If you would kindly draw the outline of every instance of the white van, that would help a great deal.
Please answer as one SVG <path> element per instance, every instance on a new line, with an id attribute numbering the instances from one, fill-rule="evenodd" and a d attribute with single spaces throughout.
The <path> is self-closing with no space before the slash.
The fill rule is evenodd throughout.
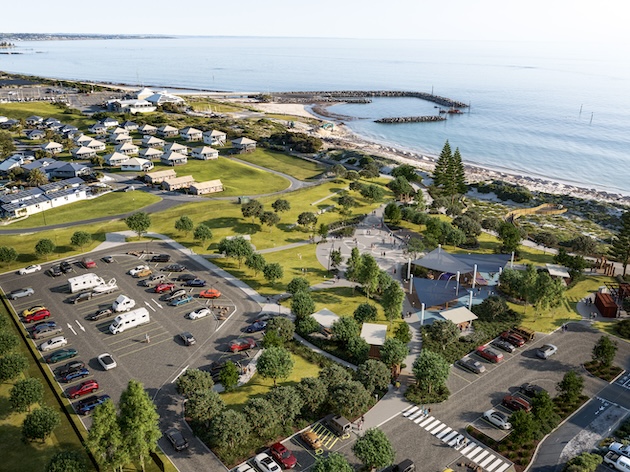
<path id="1" fill-rule="evenodd" d="M 86 290 L 90 290 L 98 286 L 106 284 L 102 278 L 97 275 L 93 273 L 88 273 L 86 274 L 74 277 L 68 279 L 68 286 L 70 293 L 75 293 Z"/>
<path id="2" fill-rule="evenodd" d="M 121 314 L 117 316 L 109 327 L 109 331 L 113 334 L 118 334 L 128 329 L 142 325 L 150 322 L 150 318 L 148 310 L 145 308 L 138 308 L 140 309 L 133 310 L 127 313 Z"/>
<path id="3" fill-rule="evenodd" d="M 134 307 L 136 303 L 134 300 L 125 295 L 119 295 L 113 303 L 112 306 L 113 311 L 118 312 L 123 312 L 128 311 Z"/>

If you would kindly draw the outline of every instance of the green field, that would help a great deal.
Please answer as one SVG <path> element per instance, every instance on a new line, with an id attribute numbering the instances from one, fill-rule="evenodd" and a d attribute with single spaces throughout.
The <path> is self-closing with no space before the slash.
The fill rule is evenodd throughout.
<path id="1" fill-rule="evenodd" d="M 300 180 L 306 181 L 314 178 L 324 172 L 326 168 L 319 164 L 281 153 L 267 150 L 258 147 L 256 150 L 250 153 L 238 154 L 236 158 L 247 162 L 290 175 Z"/>
<path id="2" fill-rule="evenodd" d="M 45 118 L 51 117 L 59 119 L 62 123 L 72 125 L 85 130 L 97 121 L 75 111 L 66 113 L 58 107 L 52 104 L 43 102 L 24 102 L 22 103 L 4 103 L 0 104 L 0 115 L 6 116 L 13 119 L 24 119 L 30 116 L 35 115 Z"/>

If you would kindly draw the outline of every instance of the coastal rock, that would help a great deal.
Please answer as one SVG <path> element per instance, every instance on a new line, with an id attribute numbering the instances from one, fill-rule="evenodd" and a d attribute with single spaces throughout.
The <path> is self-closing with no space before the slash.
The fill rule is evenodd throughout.
<path id="1" fill-rule="evenodd" d="M 413 123 L 430 122 L 445 121 L 446 119 L 445 117 L 438 115 L 428 115 L 426 116 L 419 116 L 399 117 L 395 117 L 383 118 L 373 121 L 376 123 L 394 124 L 399 123 Z"/>

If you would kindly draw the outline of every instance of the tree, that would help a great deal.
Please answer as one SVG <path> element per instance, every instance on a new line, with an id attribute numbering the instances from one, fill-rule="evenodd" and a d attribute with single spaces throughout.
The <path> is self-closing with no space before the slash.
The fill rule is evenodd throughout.
<path id="1" fill-rule="evenodd" d="M 27 378 L 18 381 L 15 383 L 10 392 L 9 401 L 13 409 L 19 412 L 31 412 L 31 405 L 37 403 L 41 403 L 43 399 L 44 389 L 42 382 L 36 378 Z"/>
<path id="2" fill-rule="evenodd" d="M 248 419 L 244 413 L 231 409 L 225 409 L 217 416 L 213 420 L 209 429 L 212 435 L 212 439 L 215 445 L 224 448 L 233 448 L 244 440 L 251 433 L 251 426 Z"/>
<path id="3" fill-rule="evenodd" d="M 394 331 L 394 338 L 397 339 L 407 345 L 412 339 L 412 334 L 409 325 L 405 322 L 398 324 Z"/>
<path id="4" fill-rule="evenodd" d="M 357 206 L 357 201 L 351 196 L 347 194 L 342 194 L 338 199 L 338 204 L 343 209 L 339 212 L 345 216 L 350 216 L 352 212 L 350 209 Z"/>
<path id="5" fill-rule="evenodd" d="M 385 194 L 385 190 L 380 186 L 371 184 L 363 187 L 360 192 L 363 197 L 372 202 L 378 202 L 382 200 Z"/>
<path id="6" fill-rule="evenodd" d="M 340 249 L 332 249 L 329 254 L 330 260 L 330 266 L 334 269 L 336 269 L 342 264 L 343 260 L 342 254 Z"/>
<path id="7" fill-rule="evenodd" d="M 328 405 L 333 413 L 349 418 L 355 418 L 365 413 L 372 405 L 374 400 L 372 396 L 359 381 L 347 381 L 339 384 L 332 388 L 329 392 Z"/>
<path id="8" fill-rule="evenodd" d="M 357 247 L 352 248 L 350 257 L 348 260 L 346 271 L 346 276 L 348 280 L 353 281 L 357 281 L 359 274 L 361 268 L 362 260 L 360 252 Z"/>
<path id="9" fill-rule="evenodd" d="M 183 232 L 186 236 L 193 230 L 194 226 L 192 219 L 187 216 L 183 215 L 176 221 L 174 226 L 177 231 Z"/>
<path id="10" fill-rule="evenodd" d="M 584 384 L 583 379 L 577 372 L 571 370 L 566 372 L 561 381 L 556 385 L 560 395 L 566 402 L 571 403 L 575 402 L 579 398 L 582 393 L 583 385 Z"/>
<path id="11" fill-rule="evenodd" d="M 469 238 L 474 238 L 478 236 L 482 233 L 482 228 L 480 223 L 471 218 L 466 215 L 462 215 L 455 218 L 452 223 L 453 225 L 463 231 L 465 235 Z"/>
<path id="12" fill-rule="evenodd" d="M 40 256 L 45 256 L 47 260 L 49 258 L 47 257 L 55 251 L 55 245 L 52 240 L 48 239 L 40 239 L 36 244 L 35 249 L 36 253 Z"/>
<path id="13" fill-rule="evenodd" d="M 248 257 L 253 251 L 251 244 L 241 236 L 240 236 L 229 239 L 225 238 L 218 244 L 218 251 L 225 254 L 226 256 L 237 259 L 239 264 L 238 266 L 240 269 L 242 261 Z"/>
<path id="14" fill-rule="evenodd" d="M 589 236 L 583 235 L 579 235 L 571 241 L 571 247 L 572 251 L 578 254 L 585 255 L 589 255 L 595 253 L 597 248 L 597 244 L 595 240 Z"/>
<path id="15" fill-rule="evenodd" d="M 277 332 L 278 331 L 273 331 L 265 330 L 262 341 L 262 347 L 266 349 L 272 347 L 284 347 L 284 341 L 280 337 Z"/>
<path id="16" fill-rule="evenodd" d="M 197 369 L 187 369 L 184 373 L 177 378 L 176 385 L 178 393 L 179 393 L 185 397 L 190 397 L 195 392 L 210 390 L 212 390 L 214 384 L 211 373 Z"/>
<path id="17" fill-rule="evenodd" d="M 356 378 L 371 395 L 376 390 L 385 391 L 389 386 L 391 379 L 391 371 L 381 360 L 371 359 L 358 366 L 356 374 Z"/>
<path id="18" fill-rule="evenodd" d="M 263 211 L 263 206 L 258 200 L 253 199 L 248 202 L 241 205 L 241 210 L 242 214 L 244 218 L 252 217 L 252 224 L 256 218 L 261 216 L 264 210 Z"/>
<path id="19" fill-rule="evenodd" d="M 24 355 L 20 353 L 9 353 L 0 358 L 0 383 L 17 378 L 22 372 L 28 368 L 28 361 Z"/>
<path id="20" fill-rule="evenodd" d="M 349 463 L 347 459 L 342 454 L 335 452 L 330 452 L 327 457 L 318 457 L 311 470 L 313 472 L 354 472 L 354 468 Z"/>
<path id="21" fill-rule="evenodd" d="M 397 200 L 406 201 L 410 200 L 416 195 L 416 191 L 413 187 L 405 177 L 401 176 L 396 178 L 388 183 L 387 186 L 394 194 Z"/>
<path id="22" fill-rule="evenodd" d="M 266 280 L 273 285 L 275 282 L 283 277 L 283 266 L 279 263 L 270 263 L 265 266 L 263 270 L 263 275 Z"/>
<path id="23" fill-rule="evenodd" d="M 317 233 L 320 237 L 323 243 L 324 243 L 327 239 L 329 231 L 329 225 L 325 224 L 326 223 L 321 223 L 318 228 Z"/>
<path id="24" fill-rule="evenodd" d="M 89 232 L 81 231 L 77 231 L 73 233 L 71 239 L 71 243 L 73 246 L 77 246 L 82 249 L 85 246 L 91 243 L 92 237 Z"/>
<path id="25" fill-rule="evenodd" d="M 351 357 L 354 363 L 359 364 L 363 363 L 368 360 L 369 356 L 370 346 L 367 341 L 359 336 L 354 337 L 349 339 L 347 343 L 347 350 Z"/>
<path id="26" fill-rule="evenodd" d="M 533 439 L 538 429 L 538 426 L 533 416 L 523 410 L 519 410 L 511 415 L 510 420 L 513 430 L 511 436 L 512 441 L 515 445 L 519 446 L 528 442 Z"/>
<path id="27" fill-rule="evenodd" d="M 36 168 L 29 171 L 28 175 L 28 179 L 27 181 L 30 186 L 35 187 L 42 185 L 48 184 L 48 177 L 42 169 Z"/>
<path id="28" fill-rule="evenodd" d="M 201 247 L 205 246 L 206 241 L 210 240 L 213 236 L 211 229 L 206 225 L 202 223 L 197 226 L 194 231 L 193 236 L 194 240 L 199 241 Z"/>
<path id="29" fill-rule="evenodd" d="M 327 398 L 328 392 L 327 386 L 321 379 L 312 377 L 306 377 L 301 379 L 299 383 L 295 387 L 303 402 L 303 410 L 308 416 L 312 415 L 316 416 L 318 411 L 324 404 Z"/>
<path id="30" fill-rule="evenodd" d="M 277 428 L 280 423 L 280 418 L 276 413 L 274 407 L 268 399 L 259 397 L 250 397 L 243 406 L 243 412 L 248 419 L 252 430 L 263 438 L 269 438 L 277 435 Z"/>
<path id="31" fill-rule="evenodd" d="M 275 386 L 278 378 L 286 378 L 291 374 L 294 364 L 294 362 L 289 352 L 284 347 L 271 347 L 264 350 L 260 356 L 257 363 L 257 372 L 264 378 L 272 378 Z"/>
<path id="32" fill-rule="evenodd" d="M 401 364 L 409 353 L 409 350 L 407 345 L 399 340 L 394 338 L 387 338 L 381 349 L 381 360 L 390 368 Z"/>
<path id="33" fill-rule="evenodd" d="M 293 295 L 291 303 L 291 310 L 298 320 L 303 319 L 315 312 L 315 304 L 309 292 L 303 291 L 298 291 Z"/>
<path id="34" fill-rule="evenodd" d="M 378 278 L 380 269 L 374 257 L 370 253 L 366 253 L 361 256 L 361 263 L 357 275 L 357 280 L 361 285 L 366 295 L 366 299 L 369 299 L 371 294 L 375 291 L 378 285 Z"/>
<path id="35" fill-rule="evenodd" d="M 310 282 L 306 278 L 302 277 L 296 277 L 291 280 L 287 286 L 287 292 L 295 295 L 298 291 L 303 291 L 307 292 L 310 288 Z"/>
<path id="36" fill-rule="evenodd" d="M 283 425 L 292 424 L 295 418 L 299 413 L 303 406 L 302 400 L 296 388 L 292 386 L 280 386 L 270 390 L 265 397 L 273 406 L 276 415 L 280 417 Z"/>
<path id="37" fill-rule="evenodd" d="M 417 173 L 417 168 L 409 164 L 402 164 L 392 169 L 391 175 L 394 177 L 403 177 L 409 182 L 416 182 L 422 180 L 421 176 Z"/>
<path id="38" fill-rule="evenodd" d="M 595 472 L 603 461 L 603 459 L 601 455 L 594 453 L 583 452 L 578 456 L 571 459 L 567 462 L 563 472 Z"/>
<path id="39" fill-rule="evenodd" d="M 217 392 L 213 390 L 201 390 L 192 393 L 185 404 L 186 415 L 190 417 L 196 429 L 201 430 L 208 428 L 211 421 L 225 409 L 224 401 Z M 237 373 L 237 382 L 238 380 L 238 371 Z M 224 372 L 221 370 L 220 375 Z"/>
<path id="40" fill-rule="evenodd" d="M 14 152 L 16 148 L 13 139 L 12 135 L 7 131 L 0 131 L 0 158 L 4 159 L 9 156 Z"/>
<path id="41" fill-rule="evenodd" d="M 538 244 L 543 246 L 547 248 L 552 248 L 557 246 L 559 242 L 557 237 L 552 233 L 547 231 L 543 231 L 535 234 L 532 238 Z"/>
<path id="42" fill-rule="evenodd" d="M 453 154 L 449 163 L 449 179 L 446 187 L 447 195 L 451 197 L 452 200 L 457 195 L 465 194 L 467 190 L 467 185 L 465 181 L 465 172 L 459 148 L 457 148 Z"/>
<path id="43" fill-rule="evenodd" d="M 131 215 L 124 220 L 125 223 L 130 230 L 136 233 L 139 238 L 146 233 L 151 225 L 151 218 L 147 213 L 143 212 L 138 212 Z"/>
<path id="44" fill-rule="evenodd" d="M 607 368 L 611 366 L 615 357 L 618 348 L 617 345 L 617 341 L 611 340 L 609 336 L 601 336 L 593 348 L 592 353 L 592 360 L 599 363 L 603 367 Z"/>
<path id="45" fill-rule="evenodd" d="M 319 373 L 318 377 L 326 386 L 329 392 L 333 389 L 338 385 L 351 380 L 352 376 L 350 372 L 345 368 L 338 364 L 333 363 L 321 369 Z"/>
<path id="46" fill-rule="evenodd" d="M 139 461 L 143 470 L 146 457 L 157 449 L 157 441 L 162 435 L 159 426 L 159 416 L 154 405 L 141 383 L 135 380 L 130 380 L 126 389 L 122 392 L 119 403 L 120 413 L 119 419 L 125 447 L 134 454 Z"/>
<path id="47" fill-rule="evenodd" d="M 98 154 L 90 158 L 90 162 L 96 167 L 98 167 L 102 169 L 105 162 L 105 160 L 103 156 Z"/>
<path id="48" fill-rule="evenodd" d="M 92 425 L 89 430 L 86 444 L 97 460 L 101 465 L 118 470 L 130 461 L 130 452 L 125 446 L 114 403 L 110 399 L 102 404 L 95 408 L 92 418 Z"/>
<path id="49" fill-rule="evenodd" d="M 8 353 L 14 350 L 19 345 L 20 341 L 18 337 L 14 333 L 7 331 L 0 331 L 0 356 L 3 356 Z"/>
<path id="50" fill-rule="evenodd" d="M 304 212 L 298 215 L 297 223 L 301 226 L 310 231 L 313 229 L 317 222 L 317 217 L 314 213 L 310 212 Z"/>
<path id="51" fill-rule="evenodd" d="M 560 419 L 555 410 L 555 406 L 547 391 L 542 391 L 535 395 L 531 402 L 532 406 L 532 415 L 540 427 L 541 432 L 544 434 L 551 432 L 559 423 Z"/>
<path id="52" fill-rule="evenodd" d="M 253 252 L 245 259 L 245 265 L 249 268 L 253 270 L 255 275 L 257 276 L 259 272 L 263 271 L 267 263 L 265 259 L 260 253 Z"/>
<path id="53" fill-rule="evenodd" d="M 61 422 L 60 415 L 57 411 L 45 405 L 34 410 L 27 415 L 22 425 L 22 436 L 27 441 L 39 440 L 43 443 L 46 439 Z"/>
<path id="54" fill-rule="evenodd" d="M 231 361 L 227 361 L 224 366 L 219 373 L 219 381 L 226 391 L 231 391 L 238 385 L 239 375 L 239 371 L 236 365 Z"/>
<path id="55" fill-rule="evenodd" d="M 435 186 L 439 188 L 447 184 L 447 181 L 449 177 L 449 166 L 451 159 L 452 153 L 448 139 L 444 145 L 436 164 L 432 175 L 434 187 Z"/>
<path id="56" fill-rule="evenodd" d="M 398 283 L 392 283 L 384 290 L 381 301 L 386 317 L 389 320 L 391 328 L 392 320 L 401 318 L 403 302 L 405 297 L 404 291 Z"/>
<path id="57" fill-rule="evenodd" d="M 272 332 L 276 332 L 280 340 L 284 343 L 290 341 L 293 337 L 295 331 L 295 327 L 294 323 L 290 319 L 280 317 L 276 317 L 271 319 L 268 323 L 266 327 L 266 334 Z"/>
<path id="58" fill-rule="evenodd" d="M 516 252 L 520 243 L 523 238 L 523 235 L 520 229 L 515 226 L 511 223 L 507 222 L 502 222 L 497 230 L 497 234 L 498 238 L 502 241 L 501 252 L 506 253 Z"/>
<path id="59" fill-rule="evenodd" d="M 291 207 L 290 202 L 284 199 L 279 199 L 275 201 L 274 201 L 271 206 L 275 212 L 280 213 L 288 211 L 292 208 Z"/>
<path id="60" fill-rule="evenodd" d="M 459 339 L 460 333 L 458 327 L 450 321 L 444 320 L 436 320 L 433 324 L 429 325 L 425 328 L 428 336 L 438 345 L 444 350 L 451 344 L 455 342 Z"/>
<path id="61" fill-rule="evenodd" d="M 369 322 L 377 320 L 378 311 L 375 305 L 367 303 L 361 303 L 355 310 L 353 314 L 355 320 L 359 323 Z"/>
<path id="62" fill-rule="evenodd" d="M 612 240 L 611 246 L 609 249 L 610 255 L 612 259 L 622 264 L 623 268 L 622 276 L 625 277 L 627 272 L 627 267 L 630 262 L 630 211 L 628 210 L 621 215 L 621 226 L 614 238 Z"/>
<path id="63" fill-rule="evenodd" d="M 272 228 L 280 222 L 280 217 L 276 212 L 268 211 L 264 211 L 259 217 L 261 224 L 265 225 L 269 227 L 271 232 Z"/>
<path id="64" fill-rule="evenodd" d="M 424 251 L 425 247 L 421 238 L 413 237 L 408 240 L 406 249 L 407 253 L 411 255 L 413 259 L 416 259 L 418 254 Z"/>
<path id="65" fill-rule="evenodd" d="M 17 252 L 14 248 L 6 246 L 0 246 L 0 263 L 7 264 L 17 260 L 18 256 Z"/>
<path id="66" fill-rule="evenodd" d="M 296 332 L 303 336 L 306 336 L 317 331 L 320 327 L 319 323 L 310 315 L 306 315 L 304 318 L 297 319 L 296 328 Z"/>
<path id="67" fill-rule="evenodd" d="M 363 436 L 359 437 L 353 446 L 352 450 L 358 459 L 365 465 L 367 469 L 380 469 L 392 464 L 395 457 L 395 453 L 391 444 L 384 432 L 377 428 L 372 428 L 367 430 Z"/>
<path id="68" fill-rule="evenodd" d="M 422 349 L 420 353 L 414 362 L 412 369 L 418 385 L 422 390 L 428 393 L 432 393 L 445 386 L 450 370 L 450 365 L 446 359 L 439 354 L 433 352 L 427 349 Z"/>
<path id="69" fill-rule="evenodd" d="M 332 324 L 331 330 L 336 340 L 341 343 L 347 343 L 351 339 L 358 336 L 360 332 L 360 328 L 357 322 L 354 318 L 348 317 L 341 317 Z"/>
<path id="70" fill-rule="evenodd" d="M 384 211 L 384 215 L 385 219 L 395 225 L 399 224 L 402 218 L 402 213 L 401 209 L 399 205 L 393 202 L 387 204 Z"/>
<path id="71" fill-rule="evenodd" d="M 347 173 L 347 169 L 341 164 L 335 164 L 331 169 L 330 171 L 336 176 L 340 178 L 344 178 L 345 177 Z"/>
<path id="72" fill-rule="evenodd" d="M 51 459 L 45 472 L 87 472 L 87 467 L 83 456 L 81 453 L 74 451 L 63 451 L 54 455 Z"/>

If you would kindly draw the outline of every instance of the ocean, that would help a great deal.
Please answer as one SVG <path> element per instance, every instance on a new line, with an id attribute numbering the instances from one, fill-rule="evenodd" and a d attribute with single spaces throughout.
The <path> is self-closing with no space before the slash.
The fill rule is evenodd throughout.
<path id="1" fill-rule="evenodd" d="M 58 78 L 193 89 L 258 92 L 312 90 L 400 90 L 430 92 L 470 104 L 462 115 L 452 115 L 444 122 L 396 124 L 374 124 L 375 118 L 437 114 L 434 104 L 411 98 L 376 98 L 369 104 L 341 104 L 330 107 L 332 112 L 357 118 L 345 123 L 358 134 L 383 144 L 430 155 L 438 154 L 446 140 L 460 149 L 464 162 L 498 170 L 564 182 L 583 187 L 630 195 L 630 94 L 626 93 L 630 77 L 630 63 L 619 56 L 619 48 L 595 44 L 516 42 L 360 40 L 341 39 L 220 37 L 183 37 L 171 39 L 103 40 L 19 42 L 19 50 L 25 54 L 0 55 L 0 70 Z"/>

